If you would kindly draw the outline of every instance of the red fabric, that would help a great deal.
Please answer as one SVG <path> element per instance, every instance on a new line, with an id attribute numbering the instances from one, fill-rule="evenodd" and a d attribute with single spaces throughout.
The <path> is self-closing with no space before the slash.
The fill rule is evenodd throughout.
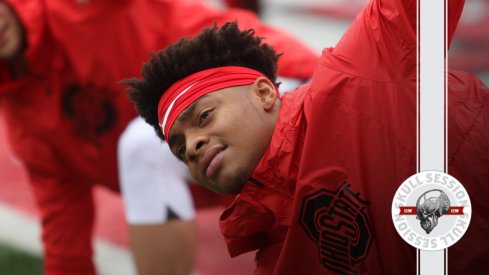
<path id="1" fill-rule="evenodd" d="M 243 18 L 247 27 L 256 27 L 259 33 L 270 36 L 269 42 L 280 51 L 291 52 L 281 58 L 280 74 L 306 80 L 312 73 L 315 62 L 315 54 L 296 40 L 283 36 L 275 30 L 261 25 L 255 15 L 237 10 L 226 13 L 215 10 L 199 2 L 189 1 L 90 1 L 82 6 L 72 1 L 8 0 L 16 10 L 26 29 L 28 46 L 24 56 L 28 61 L 29 74 L 17 79 L 12 79 L 8 70 L 8 64 L 0 63 L 0 108 L 9 128 L 8 136 L 14 151 L 28 170 L 32 185 L 42 216 L 46 274 L 74 274 L 75 270 L 88 275 L 94 273 L 90 244 L 93 221 L 91 190 L 92 184 L 101 184 L 118 191 L 116 149 L 118 138 L 128 122 L 135 116 L 134 108 L 116 82 L 122 79 L 139 75 L 142 63 L 148 59 L 150 51 L 160 49 L 184 35 L 194 34 L 216 21 L 223 22 Z M 298 60 L 304 60 L 304 66 L 299 69 L 288 66 Z"/>
<path id="2" fill-rule="evenodd" d="M 48 17 L 54 36 L 67 52 L 71 62 L 84 80 L 105 83 L 107 78 L 119 80 L 123 77 L 132 77 L 139 74 L 142 63 L 149 58 L 149 52 L 161 49 L 183 37 L 189 37 L 214 24 L 222 25 L 226 22 L 237 21 L 241 29 L 254 29 L 258 35 L 264 37 L 264 42 L 270 44 L 280 53 L 284 53 L 279 60 L 278 75 L 305 80 L 309 79 L 313 73 L 317 60 L 313 50 L 283 31 L 261 24 L 256 15 L 251 12 L 238 9 L 233 9 L 222 11 L 214 8 L 204 1 L 188 0 L 175 0 L 142 1 L 128 0 L 122 1 L 109 0 L 105 1 L 91 1 L 81 6 L 77 5 L 76 1 L 46 1 Z M 138 63 L 137 67 L 126 65 Z M 295 66 L 299 61 L 303 66 Z"/>
<path id="3" fill-rule="evenodd" d="M 224 1 L 228 7 L 233 7 L 247 9 L 252 11 L 256 13 L 259 13 L 260 11 L 260 1 L 258 0 L 224 0 Z"/>
<path id="4" fill-rule="evenodd" d="M 387 1 L 376 0 L 370 3 L 355 20 L 336 47 L 324 50 L 312 82 L 283 97 L 281 110 L 269 148 L 252 175 L 252 180 L 262 182 L 263 188 L 249 182 L 233 203 L 221 216 L 220 226 L 232 257 L 256 249 L 257 274 L 416 274 L 415 250 L 401 239 L 392 224 L 391 203 L 398 186 L 416 171 L 416 38 L 415 33 L 416 1 L 393 0 Z M 450 71 L 448 79 L 448 171 L 464 184 L 470 196 L 474 210 L 470 227 L 460 242 L 450 248 L 449 271 L 453 274 L 488 274 L 489 270 L 485 260 L 488 254 L 489 240 L 486 235 L 489 224 L 488 216 L 489 148 L 489 90 L 472 75 Z M 449 20 L 452 27 L 457 22 L 463 2 L 451 1 Z"/>
<path id="5" fill-rule="evenodd" d="M 44 263 L 46 275 L 57 275 L 74 274 L 78 275 L 95 274 L 95 267 L 91 264 L 92 256 L 92 236 L 94 221 L 94 209 L 92 193 L 92 187 L 82 182 L 78 182 L 67 175 L 65 180 L 57 174 L 53 177 L 46 175 L 42 176 L 35 173 L 30 173 L 30 178 L 40 213 L 43 228 L 42 237 L 44 248 L 44 255 L 45 259 Z"/>
<path id="6" fill-rule="evenodd" d="M 255 70 L 244 67 L 234 66 L 222 66 L 224 67 L 213 68 L 197 72 L 182 79 L 176 82 L 165 91 L 158 104 L 158 113 L 159 123 L 161 126 L 167 143 L 169 132 L 174 122 L 183 111 L 195 101 L 206 94 L 222 89 L 235 86 L 247 85 L 252 84 L 258 77 L 265 77 L 263 74 Z M 278 97 L 280 95 L 277 88 L 274 88 Z"/>

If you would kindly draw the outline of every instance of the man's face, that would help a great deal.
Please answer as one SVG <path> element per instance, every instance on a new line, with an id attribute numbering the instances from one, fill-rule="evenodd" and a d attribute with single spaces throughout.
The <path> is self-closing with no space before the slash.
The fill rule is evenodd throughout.
<path id="1" fill-rule="evenodd" d="M 0 60 L 8 60 L 12 59 L 16 57 L 20 54 L 23 44 L 23 33 L 21 25 L 19 21 L 11 9 L 7 4 L 0 0 Z"/>
<path id="2" fill-rule="evenodd" d="M 169 136 L 169 144 L 173 153 L 187 165 L 194 179 L 215 192 L 226 194 L 238 194 L 247 181 L 268 147 L 278 114 L 280 104 L 275 95 L 272 84 L 265 78 L 259 78 L 254 84 L 223 89 L 206 95 L 195 102 L 182 112 L 171 128 Z"/>

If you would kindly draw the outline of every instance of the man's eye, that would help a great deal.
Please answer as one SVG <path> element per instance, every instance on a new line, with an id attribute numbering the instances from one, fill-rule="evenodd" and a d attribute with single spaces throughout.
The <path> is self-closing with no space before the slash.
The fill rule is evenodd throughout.
<path id="1" fill-rule="evenodd" d="M 207 110 L 203 112 L 202 112 L 199 117 L 199 125 L 202 125 L 206 120 L 209 116 L 212 110 Z"/>
<path id="2" fill-rule="evenodd" d="M 180 146 L 179 148 L 178 146 L 177 152 L 177 156 L 182 159 L 185 157 L 186 150 L 185 146 Z"/>

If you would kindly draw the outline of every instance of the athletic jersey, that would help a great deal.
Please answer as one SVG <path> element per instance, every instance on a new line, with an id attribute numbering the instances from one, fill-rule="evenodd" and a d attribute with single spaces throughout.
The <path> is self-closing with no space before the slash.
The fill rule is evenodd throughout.
<path id="1" fill-rule="evenodd" d="M 300 87 L 293 93 L 287 93 L 283 98 L 280 112 L 269 147 L 248 182 L 233 203 L 221 216 L 220 226 L 232 257 L 256 249 L 257 274 L 416 274 L 415 249 L 403 241 L 392 224 L 391 205 L 395 192 L 402 182 L 416 172 L 416 1 L 396 0 L 373 0 L 362 10 L 335 48 L 324 49 L 311 83 Z M 489 239 L 485 237 L 489 223 L 487 211 L 489 172 L 489 90 L 476 78 L 468 74 L 450 71 L 448 102 L 448 172 L 464 183 L 471 198 L 474 211 L 471 225 L 461 241 L 450 249 L 449 270 L 455 274 L 489 274 L 488 265 L 482 264 L 488 253 Z M 450 1 L 449 28 L 451 38 L 463 6 L 463 1 Z"/>

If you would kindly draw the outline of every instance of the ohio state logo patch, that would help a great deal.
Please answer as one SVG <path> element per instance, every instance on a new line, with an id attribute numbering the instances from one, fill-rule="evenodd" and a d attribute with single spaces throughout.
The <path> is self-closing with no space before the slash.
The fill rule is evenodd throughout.
<path id="1" fill-rule="evenodd" d="M 92 140 L 109 131 L 115 124 L 117 120 L 117 112 L 113 102 L 117 92 L 107 87 L 99 87 L 92 84 L 81 85 L 79 84 L 70 84 L 63 89 L 62 106 L 63 114 L 73 122 L 73 130 L 78 137 L 87 140 Z"/>
<path id="2" fill-rule="evenodd" d="M 368 202 L 360 197 L 360 194 L 352 191 L 348 182 L 344 182 L 334 191 L 322 189 L 304 198 L 302 203 L 299 223 L 311 240 L 317 244 L 321 264 L 327 269 L 336 272 L 344 274 L 357 274 L 355 265 L 366 258 L 369 252 L 373 238 L 370 222 L 365 211 Z"/>

